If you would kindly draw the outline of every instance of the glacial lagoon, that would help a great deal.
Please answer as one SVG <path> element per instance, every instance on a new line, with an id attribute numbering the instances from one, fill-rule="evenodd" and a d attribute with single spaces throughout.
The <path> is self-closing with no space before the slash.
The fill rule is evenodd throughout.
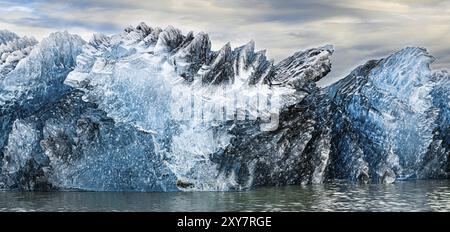
<path id="1" fill-rule="evenodd" d="M 392 184 L 359 184 L 343 182 L 301 186 L 263 187 L 251 190 L 238 192 L 30 192 L 8 191 L 0 192 L 0 211 L 129 211 L 211 211 L 359 211 L 450 211 L 450 180 L 418 180 L 416 181 L 399 181 Z"/>

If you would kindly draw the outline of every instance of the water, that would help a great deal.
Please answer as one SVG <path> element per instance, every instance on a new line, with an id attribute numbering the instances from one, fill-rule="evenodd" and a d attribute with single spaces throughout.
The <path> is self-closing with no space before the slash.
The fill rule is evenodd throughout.
<path id="1" fill-rule="evenodd" d="M 0 192 L 0 211 L 450 211 L 450 180 L 426 180 L 422 181 L 405 181 L 386 185 L 382 184 L 362 185 L 343 183 L 337 183 L 318 185 L 274 187 L 266 187 L 244 192 L 196 192 L 150 193 L 116 192 L 17 192 Z"/>

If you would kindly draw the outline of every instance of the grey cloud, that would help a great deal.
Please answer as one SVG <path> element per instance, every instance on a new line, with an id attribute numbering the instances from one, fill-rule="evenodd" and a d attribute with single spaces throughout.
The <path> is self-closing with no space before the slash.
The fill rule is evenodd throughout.
<path id="1" fill-rule="evenodd" d="M 218 6 L 234 9 L 238 9 L 242 8 L 247 9 L 251 9 L 259 12 L 256 14 L 252 14 L 246 15 L 253 21 L 260 21 L 269 22 L 275 21 L 292 24 L 293 23 L 304 23 L 338 17 L 353 17 L 363 21 L 367 21 L 372 17 L 380 16 L 381 19 L 383 12 L 375 8 L 371 9 L 355 8 L 356 1 L 340 1 L 322 0 L 300 1 L 280 0 L 276 1 L 270 0 L 251 0 L 247 1 L 233 0 L 217 0 L 213 2 Z M 347 2 L 347 4 L 338 4 L 342 2 Z"/>
<path id="2" fill-rule="evenodd" d="M 432 65 L 432 67 L 436 69 L 441 70 L 445 69 L 450 71 L 450 48 L 446 48 L 448 49 L 444 49 L 435 51 L 431 51 L 433 56 L 437 59 L 436 60 Z"/>
<path id="3" fill-rule="evenodd" d="M 45 17 L 36 17 L 38 18 L 27 17 L 16 19 L 5 21 L 7 20 L 0 19 L 0 21 L 6 22 L 22 26 L 38 27 L 45 28 L 53 28 L 56 30 L 65 30 L 72 27 L 78 27 L 106 33 L 110 33 L 120 31 L 121 29 L 119 26 L 111 23 L 97 23 L 93 24 L 81 21 L 75 20 L 71 20 L 49 17 L 43 16 Z"/>
<path id="4" fill-rule="evenodd" d="M 304 31 L 299 31 L 295 32 L 290 32 L 286 33 L 286 35 L 296 38 L 305 38 L 309 36 L 310 36 L 310 34 Z"/>
<path id="5" fill-rule="evenodd" d="M 346 75 L 354 67 L 370 59 L 384 57 L 407 46 L 415 45 L 429 48 L 437 60 L 433 67 L 450 67 L 450 41 L 446 37 L 450 32 L 450 2 L 443 0 L 409 0 L 389 1 L 385 0 L 369 1 L 347 0 L 338 1 L 328 0 L 300 1 L 276 0 L 196 0 L 140 1 L 136 0 L 126 1 L 83 0 L 62 2 L 54 0 L 42 1 L 0 1 L 0 5 L 29 7 L 35 10 L 33 15 L 4 17 L 0 19 L 6 26 L 30 28 L 31 33 L 36 28 L 51 28 L 56 30 L 78 28 L 106 33 L 120 32 L 124 26 L 144 21 L 150 25 L 164 27 L 170 23 L 185 31 L 189 30 L 204 31 L 210 34 L 214 46 L 219 49 L 224 43 L 230 41 L 234 47 L 254 39 L 258 49 L 267 49 L 268 55 L 278 61 L 296 51 L 326 44 L 334 44 L 337 49 L 333 57 L 333 70 L 326 79 L 334 80 Z"/>
<path id="6" fill-rule="evenodd" d="M 119 31 L 122 29 L 119 25 L 108 22 L 95 22 L 83 21 L 86 19 L 70 19 L 52 16 L 46 13 L 47 8 L 52 7 L 57 10 L 60 15 L 65 13 L 69 14 L 73 11 L 82 10 L 94 7 L 99 7 L 105 9 L 123 9 L 126 4 L 120 2 L 116 3 L 103 1 L 88 1 L 82 0 L 61 2 L 63 1 L 49 0 L 46 1 L 42 0 L 35 1 L 23 0 L 18 1 L 0 1 L 0 4 L 11 6 L 19 6 L 29 8 L 33 10 L 31 15 L 23 17 L 10 19 L 0 19 L 2 21 L 11 24 L 15 24 L 18 26 L 25 26 L 41 28 L 52 28 L 59 30 L 69 29 L 75 27 L 107 33 L 111 33 Z"/>
<path id="7" fill-rule="evenodd" d="M 135 4 L 131 4 L 127 1 L 107 0 L 71 0 L 67 1 L 51 0 L 16 0 L 12 1 L 8 0 L 2 0 L 0 3 L 3 3 L 12 5 L 16 5 L 29 6 L 31 5 L 35 7 L 44 6 L 48 6 L 65 7 L 73 9 L 86 9 L 94 7 L 96 8 L 111 9 L 122 9 L 131 8 L 135 7 Z"/>

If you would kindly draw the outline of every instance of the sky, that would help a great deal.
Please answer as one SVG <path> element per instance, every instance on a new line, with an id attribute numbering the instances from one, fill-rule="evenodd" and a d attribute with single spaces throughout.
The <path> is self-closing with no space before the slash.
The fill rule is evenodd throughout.
<path id="1" fill-rule="evenodd" d="M 407 46 L 418 46 L 427 48 L 430 53 L 437 58 L 432 67 L 436 69 L 450 69 L 450 0 L 373 0 L 369 1 L 355 0 L 303 0 L 176 0 L 154 1 L 130 0 L 125 1 L 113 0 L 88 0 L 67 1 L 43 0 L 32 1 L 24 0 L 0 0 L 0 29 L 6 29 L 21 35 L 33 36 L 39 40 L 47 36 L 52 32 L 64 30 L 81 35 L 87 41 L 94 32 L 109 34 L 118 33 L 128 26 L 144 22 L 150 26 L 164 28 L 168 25 L 173 25 L 186 33 L 190 31 L 208 33 L 212 42 L 213 49 L 218 49 L 228 42 L 235 48 L 253 39 L 258 50 L 266 49 L 268 57 L 277 62 L 297 51 L 328 44 L 334 45 L 335 53 L 332 58 L 332 72 L 319 83 L 324 86 L 345 76 L 354 68 L 370 59 L 382 58 Z"/>

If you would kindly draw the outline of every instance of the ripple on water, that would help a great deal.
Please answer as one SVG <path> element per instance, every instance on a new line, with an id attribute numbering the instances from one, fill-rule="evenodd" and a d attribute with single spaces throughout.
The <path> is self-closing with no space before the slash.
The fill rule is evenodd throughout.
<path id="1" fill-rule="evenodd" d="M 182 192 L 174 193 L 98 192 L 52 192 L 48 193 L 36 192 L 16 192 L 12 191 L 0 192 L 0 211 L 450 211 L 450 180 L 424 180 L 420 181 L 404 181 L 393 184 L 381 184 L 361 185 L 342 182 L 319 185 L 275 187 L 265 187 L 243 192 Z"/>

